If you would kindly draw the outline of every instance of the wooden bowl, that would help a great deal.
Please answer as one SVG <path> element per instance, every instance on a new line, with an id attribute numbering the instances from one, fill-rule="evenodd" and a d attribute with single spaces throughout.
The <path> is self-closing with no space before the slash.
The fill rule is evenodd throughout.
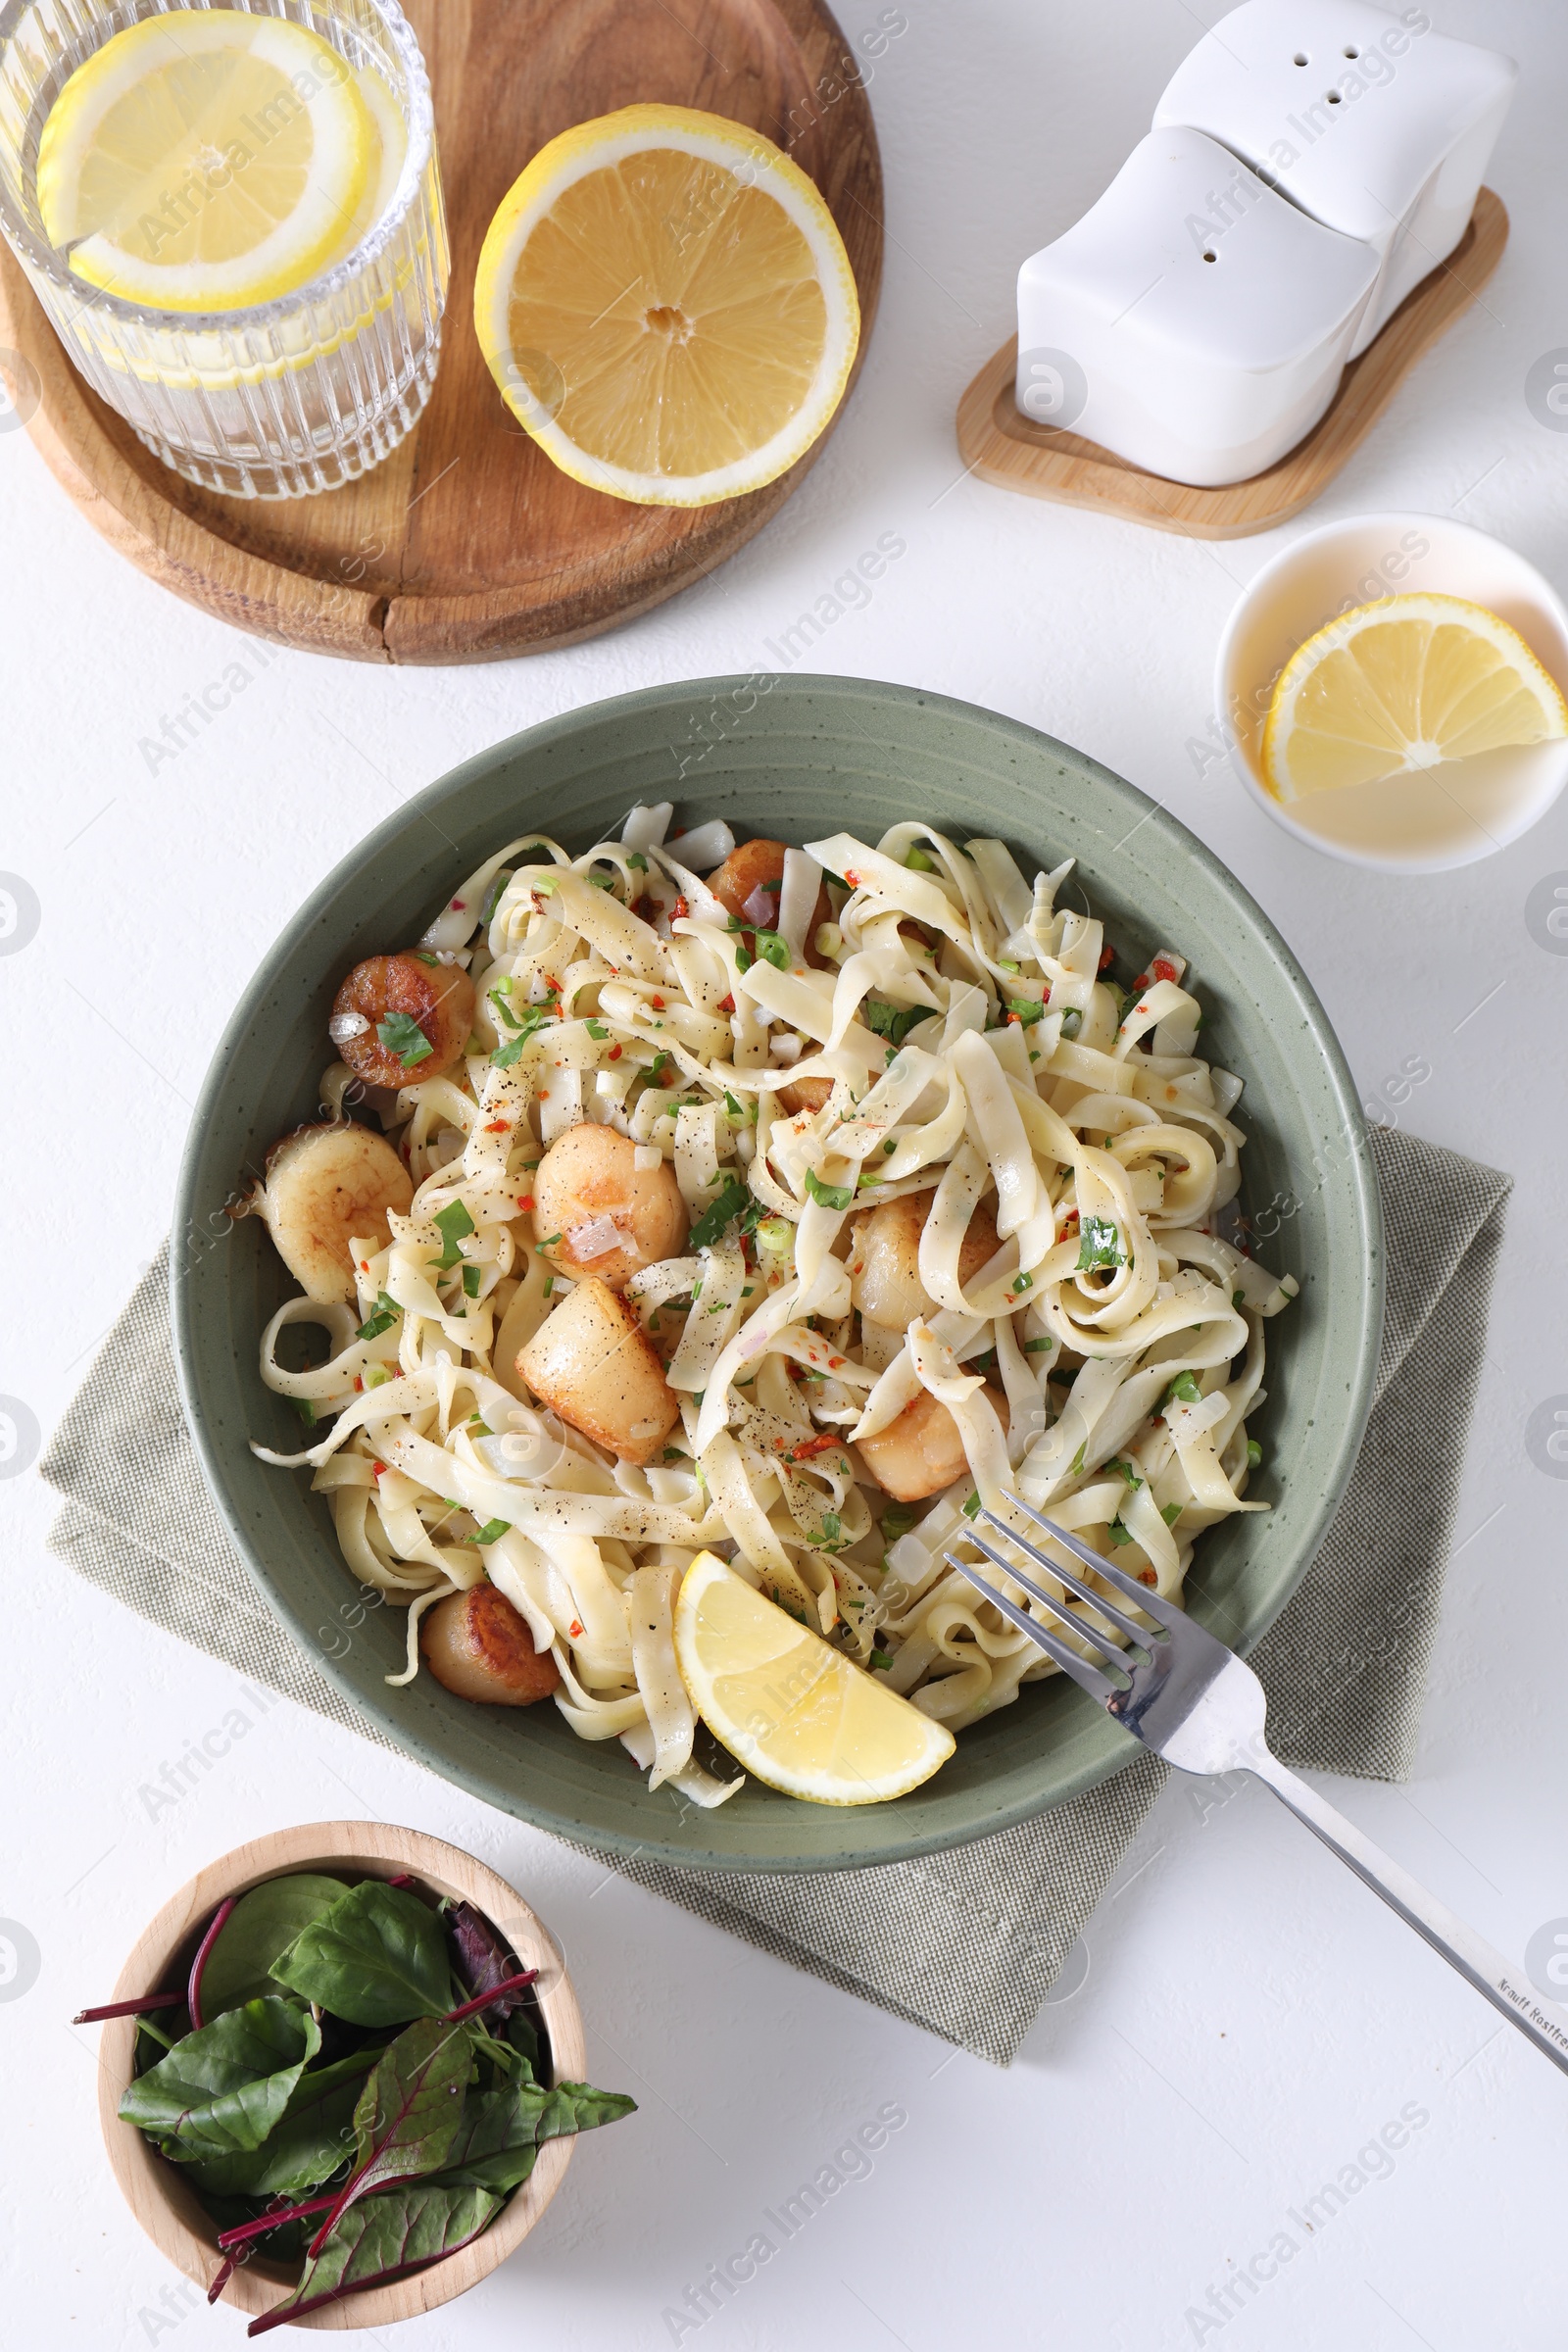
<path id="1" fill-rule="evenodd" d="M 461 1849 L 418 1832 L 378 1824 L 333 1822 L 278 1831 L 228 1853 L 199 1872 L 150 1922 L 128 1956 L 111 1996 L 118 2001 L 184 1982 L 199 1935 L 221 1900 L 280 1875 L 303 1870 L 387 1880 L 405 1872 L 441 1896 L 467 1900 L 493 1924 L 524 1966 L 539 1970 L 534 1991 L 548 2032 L 555 2080 L 583 2080 L 586 2058 L 580 2011 L 560 1955 L 543 1924 L 505 1880 Z M 132 2075 L 137 2021 L 129 2017 L 105 2024 L 100 2051 L 99 2107 L 105 2141 L 115 2176 L 139 2223 L 170 2260 L 206 2292 L 223 2260 L 217 2247 L 218 2229 L 174 2165 L 160 2156 L 137 2129 L 121 2121 L 118 2107 Z M 575 2142 L 569 2137 L 546 2141 L 532 2173 L 474 2242 L 416 2275 L 323 2307 L 292 2325 L 322 2329 L 374 2328 L 426 2312 L 461 2295 L 499 2266 L 528 2234 L 561 2183 Z M 233 2272 L 220 2300 L 248 2316 L 262 2313 L 281 2300 L 295 2280 L 289 2267 L 258 2257 Z"/>

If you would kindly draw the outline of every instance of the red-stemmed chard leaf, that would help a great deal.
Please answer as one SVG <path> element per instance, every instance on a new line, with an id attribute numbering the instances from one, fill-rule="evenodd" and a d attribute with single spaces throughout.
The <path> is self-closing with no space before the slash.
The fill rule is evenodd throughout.
<path id="1" fill-rule="evenodd" d="M 461 1974 L 473 1995 L 500 1996 L 494 2017 L 498 2025 L 521 2005 L 520 1993 L 514 1998 L 504 1989 L 518 1971 L 515 1957 L 486 1918 L 467 1902 L 460 1902 L 447 1914 L 447 1925 L 457 1950 Z M 519 1985 L 528 1983 L 531 1971 L 518 1978 Z"/>
<path id="2" fill-rule="evenodd" d="M 215 1942 L 234 1909 L 237 1898 L 230 1895 L 220 1904 L 193 1958 L 188 1983 L 187 2003 L 192 2029 L 199 2031 L 206 2022 L 201 2009 L 201 1984 L 207 1962 Z"/>
<path id="3" fill-rule="evenodd" d="M 337 2201 L 335 2193 L 296 2204 L 280 2203 L 273 2211 L 220 2232 L 217 2242 L 220 2250 L 228 2253 L 261 2236 L 269 2234 L 299 2219 L 330 2211 Z"/>
<path id="4" fill-rule="evenodd" d="M 178 2162 L 213 2159 L 259 2148 L 283 2116 L 305 2069 L 320 2048 L 321 2030 L 311 2015 L 279 1997 L 268 1997 L 227 2013 L 176 2042 L 165 2057 L 128 2084 L 118 2106 L 121 2119 L 143 2130 L 164 2154 Z"/>
<path id="5" fill-rule="evenodd" d="M 430 2266 L 471 2242 L 487 2226 L 503 2200 L 480 2188 L 444 2188 L 417 2181 L 368 2197 L 334 2223 L 318 2250 L 314 2250 L 297 2287 L 287 2299 L 251 2323 L 247 2334 L 255 2337 L 349 2295 Z"/>
<path id="6" fill-rule="evenodd" d="M 182 1991 L 167 1991 L 84 2009 L 74 2017 L 73 2024 L 101 2022 L 183 2004 L 187 1995 Z"/>
<path id="7" fill-rule="evenodd" d="M 436 2171 L 444 2162 L 460 2128 L 466 2088 L 474 2074 L 473 2044 L 462 2026 L 429 2016 L 418 2020 L 387 2046 L 368 2078 L 355 2110 L 356 2163 L 309 2252 L 315 2257 L 336 2224 L 349 2209 L 375 2190 Z"/>
<path id="8" fill-rule="evenodd" d="M 348 2023 L 377 2030 L 438 2015 L 450 2004 L 450 1963 L 439 1917 L 414 1894 L 379 1881 L 366 1881 L 346 1892 L 331 1908 L 310 1923 L 270 1967 L 275 1982 Z"/>
<path id="9" fill-rule="evenodd" d="M 483 2010 L 496 2006 L 498 2016 L 504 2018 L 516 2006 L 516 1996 L 536 1980 L 538 1971 L 526 1970 L 506 1978 L 492 1989 L 478 1993 L 474 1998 L 446 2013 L 446 2023 L 457 2024 Z"/>

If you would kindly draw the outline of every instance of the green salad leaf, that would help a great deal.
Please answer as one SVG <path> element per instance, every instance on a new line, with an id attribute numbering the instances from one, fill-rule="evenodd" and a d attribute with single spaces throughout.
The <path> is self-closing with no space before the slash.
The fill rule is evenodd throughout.
<path id="1" fill-rule="evenodd" d="M 127 2085 L 118 2111 L 122 2119 L 142 2129 L 176 2163 L 257 2149 L 280 2120 L 308 2062 L 320 2049 L 320 2027 L 295 2003 L 274 1995 L 248 2002 L 180 2039 L 166 2056 Z"/>
<path id="2" fill-rule="evenodd" d="M 373 2029 L 400 2025 L 449 2008 L 450 1967 L 445 1936 L 438 1915 L 409 1891 L 370 1879 L 343 1893 L 332 1907 L 307 1925 L 270 1968 L 274 1981 L 351 2024 Z"/>

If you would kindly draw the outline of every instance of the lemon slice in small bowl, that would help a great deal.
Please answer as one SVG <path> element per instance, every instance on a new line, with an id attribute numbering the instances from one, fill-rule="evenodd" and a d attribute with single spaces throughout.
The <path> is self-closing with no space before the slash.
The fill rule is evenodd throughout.
<path id="1" fill-rule="evenodd" d="M 1322 791 L 1370 784 L 1486 754 L 1568 738 L 1568 707 L 1558 686 L 1516 631 L 1494 612 L 1458 597 L 1425 593 L 1393 596 L 1355 608 L 1322 627 L 1299 648 L 1278 679 L 1264 727 L 1261 756 L 1264 782 L 1279 801 L 1290 803 Z"/>
<path id="2" fill-rule="evenodd" d="M 164 311 L 214 312 L 249 308 L 294 292 L 332 264 L 362 216 L 382 153 L 376 125 L 347 63 L 321 36 L 290 20 L 220 8 L 149 16 L 115 35 L 71 74 L 44 122 L 37 169 L 37 201 L 46 231 L 78 277 L 126 300 Z"/>
<path id="3" fill-rule="evenodd" d="M 766 138 L 728 119 L 673 105 L 637 105 L 581 124 L 551 141 L 529 164 L 496 212 L 475 274 L 474 317 L 480 347 L 510 409 L 557 466 L 582 483 L 635 504 L 699 507 L 759 489 L 790 468 L 823 433 L 844 395 L 858 346 L 859 310 L 852 267 L 828 206 L 807 174 Z"/>
<path id="4" fill-rule="evenodd" d="M 710 1551 L 694 1558 L 679 1588 L 673 1630 L 677 1661 L 693 1704 L 710 1730 L 754 1776 L 786 1793 L 825 1805 L 879 1803 L 906 1793 L 929 1779 L 956 1750 L 953 1734 L 785 1612 Z"/>

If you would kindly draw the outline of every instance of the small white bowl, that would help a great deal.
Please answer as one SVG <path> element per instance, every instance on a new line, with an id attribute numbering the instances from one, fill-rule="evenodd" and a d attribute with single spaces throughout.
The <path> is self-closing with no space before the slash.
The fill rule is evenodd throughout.
<path id="1" fill-rule="evenodd" d="M 1391 595 L 1422 592 L 1456 596 L 1484 607 L 1511 624 L 1559 686 L 1568 692 L 1568 610 L 1546 580 L 1517 553 L 1488 535 L 1444 517 L 1395 513 L 1346 518 L 1304 533 L 1260 570 L 1232 611 L 1218 649 L 1214 692 L 1219 721 L 1244 787 L 1285 830 L 1332 856 L 1372 869 L 1412 873 L 1437 872 L 1467 864 L 1514 842 L 1547 811 L 1568 782 L 1568 742 L 1552 742 L 1446 764 L 1423 775 L 1324 792 L 1287 806 L 1264 783 L 1261 761 L 1263 728 L 1275 684 L 1294 653 L 1338 613 Z"/>

